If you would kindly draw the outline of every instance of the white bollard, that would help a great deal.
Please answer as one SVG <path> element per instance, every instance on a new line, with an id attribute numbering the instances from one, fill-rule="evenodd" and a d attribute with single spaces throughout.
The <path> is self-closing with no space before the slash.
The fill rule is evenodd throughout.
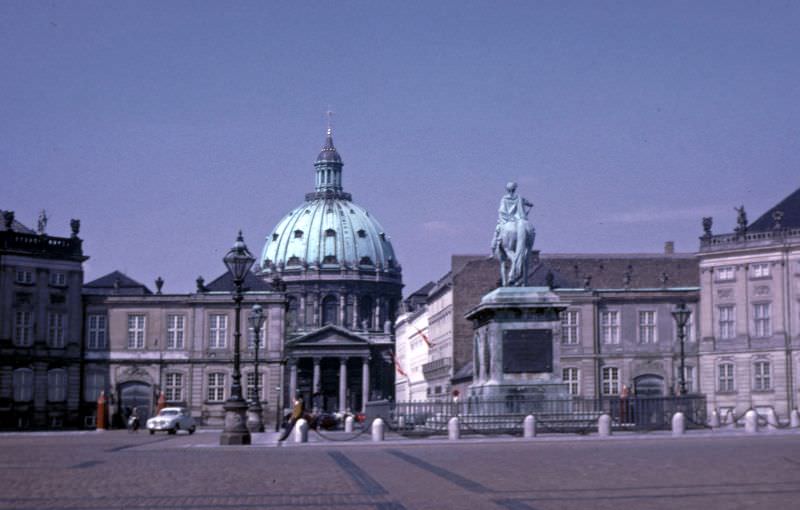
<path id="1" fill-rule="evenodd" d="M 770 408 L 767 413 L 767 426 L 768 430 L 778 430 L 778 421 L 777 416 L 774 409 Z"/>
<path id="2" fill-rule="evenodd" d="M 384 421 L 380 418 L 376 418 L 372 423 L 371 429 L 372 441 L 379 442 L 384 440 L 385 426 Z"/>
<path id="3" fill-rule="evenodd" d="M 304 419 L 300 418 L 295 424 L 294 429 L 294 443 L 306 443 L 308 440 L 308 422 Z"/>
<path id="4" fill-rule="evenodd" d="M 459 421 L 458 417 L 452 417 L 448 423 L 448 440 L 458 440 L 460 437 Z"/>
<path id="5" fill-rule="evenodd" d="M 720 420 L 719 413 L 715 410 L 711 412 L 711 416 L 709 422 L 709 426 L 712 428 L 719 428 L 720 426 Z"/>
<path id="6" fill-rule="evenodd" d="M 354 421 L 352 416 L 347 416 L 345 419 L 345 432 L 350 433 L 354 432 L 353 431 L 353 421 Z"/>
<path id="7" fill-rule="evenodd" d="M 523 424 L 523 437 L 527 439 L 534 438 L 536 434 L 535 425 L 535 418 L 532 414 L 525 417 Z"/>
<path id="8" fill-rule="evenodd" d="M 398 429 L 405 429 L 405 417 L 403 416 L 399 416 L 398 419 Z"/>
<path id="9" fill-rule="evenodd" d="M 684 413 L 680 412 L 676 412 L 673 416 L 671 421 L 672 429 L 672 436 L 681 436 L 685 434 L 686 426 Z"/>
<path id="10" fill-rule="evenodd" d="M 607 437 L 611 435 L 611 418 L 608 414 L 604 414 L 599 417 L 598 422 L 598 434 L 602 437 Z"/>
<path id="11" fill-rule="evenodd" d="M 799 413 L 797 409 L 793 409 L 790 415 L 790 424 L 791 428 L 799 428 L 800 426 L 800 411 Z"/>
<path id="12" fill-rule="evenodd" d="M 755 410 L 750 409 L 750 410 L 746 412 L 744 419 L 745 419 L 745 429 L 746 433 L 750 434 L 754 434 L 758 432 L 758 416 Z"/>

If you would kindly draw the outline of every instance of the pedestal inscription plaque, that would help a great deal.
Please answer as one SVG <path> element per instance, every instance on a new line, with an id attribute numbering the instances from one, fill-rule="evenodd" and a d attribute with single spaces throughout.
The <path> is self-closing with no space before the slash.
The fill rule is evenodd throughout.
<path id="1" fill-rule="evenodd" d="M 504 373 L 534 373 L 553 372 L 553 356 L 552 331 L 543 329 L 503 330 L 502 355 Z"/>

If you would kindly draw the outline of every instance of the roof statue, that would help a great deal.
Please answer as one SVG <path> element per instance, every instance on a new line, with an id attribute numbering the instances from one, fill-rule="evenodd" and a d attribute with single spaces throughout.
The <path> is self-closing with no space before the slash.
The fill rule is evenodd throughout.
<path id="1" fill-rule="evenodd" d="M 517 183 L 509 182 L 506 186 L 507 193 L 501 199 L 498 211 L 498 219 L 492 244 L 493 256 L 500 261 L 501 286 L 527 286 L 528 268 L 528 258 L 531 252 L 535 237 L 535 231 L 532 225 L 528 220 L 528 214 L 533 204 L 516 193 Z"/>

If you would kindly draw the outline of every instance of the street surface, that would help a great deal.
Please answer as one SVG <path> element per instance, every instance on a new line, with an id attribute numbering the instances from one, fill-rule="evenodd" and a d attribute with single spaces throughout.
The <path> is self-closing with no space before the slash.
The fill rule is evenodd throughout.
<path id="1" fill-rule="evenodd" d="M 441 440 L 294 444 L 276 448 L 266 434 L 252 447 L 218 447 L 219 431 L 200 431 L 194 435 L 169 436 L 113 432 L 0 434 L 0 509 L 227 509 L 332 508 L 392 510 L 435 509 L 559 510 L 564 509 L 776 509 L 800 509 L 800 433 L 672 437 L 659 435 L 604 439 L 569 436 L 555 438 L 445 441 Z"/>

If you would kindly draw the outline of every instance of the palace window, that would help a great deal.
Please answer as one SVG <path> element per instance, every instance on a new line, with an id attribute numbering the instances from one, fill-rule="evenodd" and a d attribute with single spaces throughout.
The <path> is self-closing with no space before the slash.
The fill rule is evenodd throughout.
<path id="1" fill-rule="evenodd" d="M 767 337 L 771 335 L 770 310 L 770 303 L 758 303 L 753 305 L 754 337 Z"/>
<path id="2" fill-rule="evenodd" d="M 225 373 L 208 373 L 207 400 L 210 402 L 223 402 L 225 393 Z"/>
<path id="3" fill-rule="evenodd" d="M 185 327 L 185 316 L 181 315 L 167 315 L 167 349 L 184 349 Z"/>
<path id="4" fill-rule="evenodd" d="M 266 344 L 265 340 L 266 338 L 267 322 L 265 321 L 262 327 L 259 331 L 259 349 L 265 348 Z M 254 350 L 255 346 L 255 332 L 252 327 L 248 327 L 247 343 L 248 349 Z M 261 359 L 261 353 L 258 358 Z"/>
<path id="5" fill-rule="evenodd" d="M 771 389 L 771 369 L 769 361 L 756 361 L 754 364 L 754 378 L 753 391 L 767 391 Z"/>
<path id="6" fill-rule="evenodd" d="M 227 345 L 227 329 L 228 319 L 227 315 L 217 314 L 213 314 L 209 316 L 209 348 L 225 348 Z"/>
<path id="7" fill-rule="evenodd" d="M 179 373 L 167 373 L 165 376 L 165 399 L 169 402 L 179 402 L 183 400 L 183 374 Z"/>
<path id="8" fill-rule="evenodd" d="M 14 343 L 18 346 L 28 346 L 32 345 L 32 313 L 29 311 L 15 311 L 14 336 Z"/>
<path id="9" fill-rule="evenodd" d="M 619 395 L 619 369 L 616 367 L 603 367 L 602 372 L 602 395 L 613 396 Z"/>
<path id="10" fill-rule="evenodd" d="M 22 368 L 13 371 L 13 392 L 14 400 L 18 402 L 25 402 L 33 400 L 33 370 L 26 368 Z"/>
<path id="11" fill-rule="evenodd" d="M 48 312 L 48 328 L 47 341 L 49 346 L 56 348 L 63 348 L 65 343 L 65 330 L 66 314 L 53 312 Z"/>
<path id="12" fill-rule="evenodd" d="M 759 263 L 755 264 L 751 264 L 750 267 L 753 278 L 765 278 L 770 276 L 770 267 L 769 263 Z"/>
<path id="13" fill-rule="evenodd" d="M 88 349 L 103 349 L 107 347 L 107 319 L 105 315 L 99 314 L 92 314 L 87 316 L 87 345 Z"/>
<path id="14" fill-rule="evenodd" d="M 734 364 L 730 362 L 723 362 L 718 365 L 718 392 L 723 393 L 730 393 L 735 391 Z"/>
<path id="15" fill-rule="evenodd" d="M 562 379 L 564 383 L 568 385 L 570 395 L 579 395 L 579 369 L 570 367 L 571 368 L 562 368 Z"/>
<path id="16" fill-rule="evenodd" d="M 85 401 L 93 403 L 96 402 L 100 395 L 100 393 L 106 389 L 106 376 L 103 372 L 97 371 L 91 371 L 86 373 L 85 377 L 84 396 Z"/>
<path id="17" fill-rule="evenodd" d="M 562 343 L 567 344 L 579 344 L 579 311 L 568 311 L 561 312 L 562 334 Z"/>
<path id="18" fill-rule="evenodd" d="M 49 285 L 54 286 L 62 287 L 66 286 L 66 274 L 62 272 L 51 272 L 49 276 Z"/>
<path id="19" fill-rule="evenodd" d="M 55 369 L 48 371 L 48 401 L 53 402 L 63 402 L 66 398 L 66 381 L 67 379 L 66 370 L 62 369 Z"/>
<path id="20" fill-rule="evenodd" d="M 322 302 L 322 325 L 331 324 L 338 324 L 338 310 L 339 312 L 338 300 L 336 296 L 329 295 L 324 298 Z"/>
<path id="21" fill-rule="evenodd" d="M 130 349 L 143 349 L 145 345 L 145 315 L 141 314 L 130 314 L 128 317 L 128 338 L 127 347 Z"/>
<path id="22" fill-rule="evenodd" d="M 257 396 L 255 391 L 256 373 L 254 372 L 248 372 L 246 375 L 246 399 L 249 401 L 255 401 Z M 263 375 L 261 380 L 259 382 L 259 390 L 263 391 Z"/>
<path id="23" fill-rule="evenodd" d="M 639 311 L 639 343 L 656 343 L 656 315 L 655 311 Z"/>
<path id="24" fill-rule="evenodd" d="M 620 344 L 620 326 L 619 311 L 603 311 L 601 314 L 601 329 L 602 339 L 604 344 Z"/>
<path id="25" fill-rule="evenodd" d="M 716 281 L 730 281 L 734 280 L 735 276 L 734 267 L 732 266 L 727 266 L 725 267 L 721 267 L 716 269 Z"/>
<path id="26" fill-rule="evenodd" d="M 17 270 L 15 273 L 15 283 L 29 285 L 34 283 L 34 273 L 30 270 Z"/>
<path id="27" fill-rule="evenodd" d="M 724 305 L 718 307 L 719 317 L 719 339 L 731 339 L 735 337 L 735 309 L 734 305 Z"/>

